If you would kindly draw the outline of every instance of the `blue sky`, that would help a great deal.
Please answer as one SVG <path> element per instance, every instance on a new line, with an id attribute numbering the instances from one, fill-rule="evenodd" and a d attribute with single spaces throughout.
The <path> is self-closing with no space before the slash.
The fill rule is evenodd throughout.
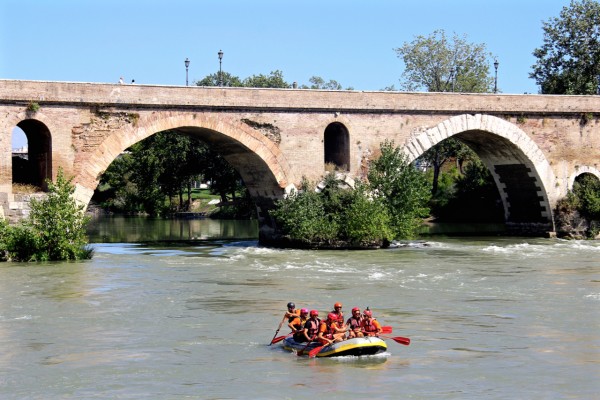
<path id="1" fill-rule="evenodd" d="M 538 93 L 538 86 L 528 76 L 535 61 L 531 52 L 543 43 L 542 22 L 557 16 L 571 0 L 505 0 L 492 2 L 488 0 L 307 0 L 301 1 L 275 0 L 0 0 L 0 79 L 94 82 L 117 82 L 121 75 L 129 83 L 132 79 L 141 84 L 185 85 L 185 58 L 190 58 L 189 84 L 219 70 L 218 50 L 224 51 L 222 69 L 241 78 L 281 70 L 286 81 L 307 84 L 311 75 L 333 80 L 356 90 L 379 90 L 392 85 L 397 86 L 404 66 L 394 50 L 418 35 L 428 35 L 437 29 L 466 36 L 470 43 L 483 43 L 498 60 L 498 88 L 503 93 Z"/>

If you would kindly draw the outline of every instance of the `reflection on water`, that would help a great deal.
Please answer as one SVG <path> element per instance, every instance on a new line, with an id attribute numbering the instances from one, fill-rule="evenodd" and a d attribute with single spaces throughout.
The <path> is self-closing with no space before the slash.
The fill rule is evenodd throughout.
<path id="1" fill-rule="evenodd" d="M 230 240 L 253 239 L 258 238 L 258 225 L 256 220 L 224 220 L 202 219 L 167 219 L 136 216 L 101 216 L 96 218 L 88 225 L 88 234 L 90 243 L 135 243 L 161 241 L 181 241 L 226 239 Z"/>

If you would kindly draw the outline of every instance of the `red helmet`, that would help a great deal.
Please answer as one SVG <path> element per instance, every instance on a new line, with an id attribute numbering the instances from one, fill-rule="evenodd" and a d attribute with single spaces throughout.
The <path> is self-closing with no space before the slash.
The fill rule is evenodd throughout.
<path id="1" fill-rule="evenodd" d="M 300 311 L 301 315 L 305 315 L 309 313 L 309 310 L 305 308 L 302 308 Z"/>
<path id="2" fill-rule="evenodd" d="M 364 313 L 365 316 L 372 317 L 372 311 L 370 310 L 365 310 Z"/>
<path id="3" fill-rule="evenodd" d="M 342 308 L 342 303 L 338 302 L 337 301 L 334 305 L 334 309 L 340 307 L 338 308 Z"/>
<path id="4" fill-rule="evenodd" d="M 360 308 L 359 307 L 355 307 L 352 309 L 352 313 L 356 312 L 356 311 L 360 312 Z"/>
<path id="5" fill-rule="evenodd" d="M 318 316 L 319 314 L 317 310 L 311 310 L 310 312 L 310 316 L 312 317 L 314 316 Z"/>
<path id="6" fill-rule="evenodd" d="M 338 319 L 338 315 L 334 313 L 329 313 L 327 317 L 328 320 L 333 321 L 337 320 Z"/>

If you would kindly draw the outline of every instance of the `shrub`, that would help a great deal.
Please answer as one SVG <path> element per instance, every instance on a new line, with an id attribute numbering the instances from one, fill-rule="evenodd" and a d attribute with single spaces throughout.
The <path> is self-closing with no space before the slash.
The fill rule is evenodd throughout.
<path id="1" fill-rule="evenodd" d="M 84 206 L 76 203 L 72 196 L 75 187 L 63 175 L 62 170 L 59 169 L 56 183 L 48 181 L 49 192 L 45 198 L 41 200 L 32 199 L 30 204 L 31 210 L 29 217 L 18 226 L 9 226 L 4 220 L 0 226 L 0 248 L 2 260 L 21 261 L 39 261 L 88 259 L 92 257 L 93 251 L 87 244 L 86 232 L 85 228 L 89 220 L 83 213 Z"/>
<path id="2" fill-rule="evenodd" d="M 427 206 L 430 196 L 430 189 L 424 174 L 416 169 L 413 165 L 409 163 L 407 157 L 399 148 L 395 148 L 393 142 L 387 141 L 381 144 L 381 156 L 372 162 L 369 168 L 368 177 L 370 190 L 382 199 L 390 215 L 395 239 L 405 239 L 414 237 L 422 224 L 422 218 L 429 216 L 429 210 Z"/>
<path id="3" fill-rule="evenodd" d="M 278 201 L 275 208 L 271 213 L 284 236 L 295 242 L 308 243 L 317 247 L 327 244 L 339 247 L 386 247 L 393 238 L 402 239 L 413 237 L 422 223 L 422 217 L 428 214 L 427 202 L 431 193 L 424 175 L 407 162 L 406 157 L 389 141 L 381 146 L 381 156 L 371 164 L 368 183 L 357 183 L 355 189 L 345 188 L 334 172 L 326 175 L 318 193 L 312 184 L 303 179 L 300 191 L 292 193 L 288 198 Z"/>

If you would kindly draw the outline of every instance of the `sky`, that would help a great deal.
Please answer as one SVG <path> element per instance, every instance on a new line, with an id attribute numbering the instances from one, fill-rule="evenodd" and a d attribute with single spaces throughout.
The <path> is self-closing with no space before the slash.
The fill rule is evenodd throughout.
<path id="1" fill-rule="evenodd" d="M 398 86 L 404 66 L 394 50 L 420 35 L 426 36 L 441 28 L 448 34 L 466 35 L 468 43 L 483 44 L 499 63 L 497 74 L 498 90 L 503 93 L 539 93 L 539 88 L 529 74 L 534 63 L 533 50 L 543 44 L 542 22 L 558 16 L 569 0 L 387 0 L 14 0 L 0 0 L 0 79 L 117 83 L 120 77 L 137 84 L 186 85 L 185 58 L 190 60 L 188 79 L 190 84 L 219 71 L 218 51 L 223 50 L 222 70 L 242 79 L 279 70 L 286 81 L 307 84 L 312 76 L 339 82 L 342 86 L 367 91 L 381 90 L 392 85 Z"/>

